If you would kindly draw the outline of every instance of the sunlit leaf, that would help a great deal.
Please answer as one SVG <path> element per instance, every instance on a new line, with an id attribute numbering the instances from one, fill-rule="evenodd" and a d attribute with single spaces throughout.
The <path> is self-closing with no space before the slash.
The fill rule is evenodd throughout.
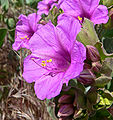
<path id="1" fill-rule="evenodd" d="M 85 18 L 83 23 L 82 26 L 81 30 L 77 36 L 77 40 L 81 42 L 85 45 L 95 45 L 97 41 L 98 42 L 99 41 L 98 37 L 94 28 L 94 24 L 89 20 L 86 18 Z"/>

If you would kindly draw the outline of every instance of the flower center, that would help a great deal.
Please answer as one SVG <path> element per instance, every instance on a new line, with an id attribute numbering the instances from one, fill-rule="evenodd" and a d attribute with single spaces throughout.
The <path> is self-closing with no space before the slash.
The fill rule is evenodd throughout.
<path id="1" fill-rule="evenodd" d="M 48 64 L 46 63 L 51 63 L 52 61 L 52 59 L 48 59 L 50 60 L 42 61 L 41 65 L 43 66 L 41 67 L 44 67 Z"/>
<path id="2" fill-rule="evenodd" d="M 25 37 L 21 37 L 20 39 L 25 40 L 25 39 L 29 40 L 29 39 L 26 35 Z"/>
<path id="3" fill-rule="evenodd" d="M 79 16 L 77 17 L 80 22 L 81 24 L 83 19 L 82 18 L 82 17 Z"/>

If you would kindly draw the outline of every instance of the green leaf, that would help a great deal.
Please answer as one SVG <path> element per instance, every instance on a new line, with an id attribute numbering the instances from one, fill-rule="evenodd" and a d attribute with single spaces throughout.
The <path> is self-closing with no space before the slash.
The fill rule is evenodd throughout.
<path id="1" fill-rule="evenodd" d="M 107 6 L 108 7 L 112 6 L 113 4 L 113 0 L 103 0 L 103 5 Z"/>
<path id="2" fill-rule="evenodd" d="M 36 3 L 42 0 L 26 0 L 26 3 L 29 4 L 33 4 L 35 1 Z"/>
<path id="3" fill-rule="evenodd" d="M 94 87 L 90 88 L 90 89 L 87 93 L 87 95 L 86 93 L 87 98 L 91 104 L 96 104 L 97 98 L 97 91 L 96 93 L 97 88 L 95 87 Z"/>
<path id="4" fill-rule="evenodd" d="M 113 120 L 113 118 L 109 112 L 104 108 L 99 110 L 98 110 L 94 116 L 89 118 L 88 120 Z"/>
<path id="5" fill-rule="evenodd" d="M 84 92 L 80 89 L 77 88 L 75 92 L 75 99 L 77 102 L 77 109 L 81 109 L 79 108 L 85 109 L 86 107 L 86 98 Z"/>
<path id="6" fill-rule="evenodd" d="M 107 54 L 104 48 L 103 47 L 102 43 L 101 42 L 97 42 L 95 45 L 95 46 L 98 50 L 99 53 L 101 57 L 101 60 L 105 60 L 105 58 L 113 57 L 113 54 Z"/>
<path id="7" fill-rule="evenodd" d="M 77 86 L 75 87 L 78 88 L 82 90 L 84 93 L 85 89 L 84 85 L 79 82 L 75 79 L 71 79 L 68 84 L 69 86 L 73 87 Z"/>
<path id="8" fill-rule="evenodd" d="M 15 22 L 13 18 L 9 18 L 8 21 L 8 25 L 10 28 L 14 28 L 15 26 Z"/>
<path id="9" fill-rule="evenodd" d="M 9 6 L 9 1 L 7 0 L 1 0 L 1 7 L 5 9 L 6 10 L 8 10 Z"/>
<path id="10" fill-rule="evenodd" d="M 27 5 L 28 4 L 32 4 L 34 0 L 26 0 Z"/>
<path id="11" fill-rule="evenodd" d="M 53 120 L 57 120 L 56 116 L 55 115 L 55 104 L 53 103 L 53 99 L 50 100 L 46 99 L 46 102 L 47 110 L 49 114 Z"/>
<path id="12" fill-rule="evenodd" d="M 112 79 L 109 84 L 110 84 L 108 88 L 108 90 L 112 92 L 113 90 L 113 77 Z"/>
<path id="13" fill-rule="evenodd" d="M 111 53 L 113 53 L 113 37 L 111 38 L 106 37 L 108 38 L 103 38 L 103 46 L 106 51 L 106 52 L 110 54 Z M 109 36 L 111 36 L 110 32 L 109 31 Z M 113 36 L 113 32 L 112 30 L 112 34 Z"/>
<path id="14" fill-rule="evenodd" d="M 104 37 L 113 37 L 113 28 L 108 30 L 103 30 L 102 35 Z"/>
<path id="15" fill-rule="evenodd" d="M 85 18 L 83 23 L 82 26 L 81 30 L 77 36 L 77 40 L 81 42 L 85 45 L 95 45 L 97 41 L 98 42 L 99 41 L 98 37 L 94 28 L 94 25 L 89 19 Z"/>
<path id="16" fill-rule="evenodd" d="M 95 80 L 94 86 L 100 87 L 104 87 L 105 85 L 109 83 L 109 81 L 113 78 L 103 75 L 101 76 L 96 79 Z"/>
<path id="17" fill-rule="evenodd" d="M 103 61 L 102 66 L 100 70 L 100 74 L 101 73 L 109 77 L 110 77 L 113 69 L 113 64 L 110 64 L 110 60 L 109 62 L 108 60 L 113 58 L 107 58 Z M 112 62 L 113 62 L 113 61 L 112 60 Z"/>
<path id="18" fill-rule="evenodd" d="M 7 29 L 3 28 L 0 28 L 0 49 L 2 47 L 4 40 L 5 37 L 7 32 Z"/>

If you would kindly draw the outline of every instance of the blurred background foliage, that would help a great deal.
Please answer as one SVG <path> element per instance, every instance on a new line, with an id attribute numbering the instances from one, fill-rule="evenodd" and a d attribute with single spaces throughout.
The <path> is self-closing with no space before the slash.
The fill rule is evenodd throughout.
<path id="1" fill-rule="evenodd" d="M 43 102 L 37 99 L 34 92 L 33 88 L 34 84 L 28 84 L 23 80 L 22 75 L 22 66 L 24 57 L 30 53 L 24 49 L 20 50 L 21 51 L 16 52 L 12 49 L 12 45 L 14 41 L 16 23 L 17 23 L 19 15 L 23 14 L 27 15 L 34 12 L 37 12 L 37 3 L 41 0 L 0 0 L 0 120 L 51 120 L 52 118 L 56 119 L 56 118 L 53 111 L 55 110 L 54 108 L 54 104 L 51 100 L 43 101 Z M 109 20 L 107 24 L 95 25 L 95 29 L 100 41 L 101 41 L 104 48 L 108 54 L 112 54 L 113 52 L 113 0 L 100 0 L 100 4 L 106 5 L 108 7 L 109 13 Z M 108 111 L 103 107 L 107 106 L 111 106 L 111 109 L 110 108 L 109 111 L 111 110 L 111 113 L 113 116 L 113 105 L 112 107 L 113 95 L 110 96 L 102 89 L 98 92 L 101 97 L 101 101 L 96 105 L 93 107 L 98 108 L 100 108 L 96 111 L 94 116 L 91 116 L 89 120 L 101 120 L 99 119 L 108 120 L 112 120 L 112 118 Z M 112 74 L 112 80 L 105 86 L 108 91 L 113 92 L 113 72 Z M 77 120 L 87 120 L 87 116 L 83 117 L 85 118 L 83 119 L 80 114 L 77 115 L 82 118 L 77 118 Z M 109 67 L 110 65 L 112 70 L 113 68 L 113 59 L 109 61 Z M 51 14 L 49 15 L 47 19 L 51 18 Z M 50 114 L 51 118 L 49 116 L 47 112 L 47 110 Z M 86 91 L 90 90 L 86 87 Z M 99 43 L 97 46 L 101 46 Z M 79 85 L 79 87 L 82 86 L 83 85 Z M 56 107 L 56 109 L 57 113 L 58 111 Z M 56 25 L 56 20 L 55 23 Z M 91 27 L 90 25 L 89 28 Z M 106 98 L 108 99 L 103 99 Z M 99 109 L 102 108 L 101 110 Z"/>

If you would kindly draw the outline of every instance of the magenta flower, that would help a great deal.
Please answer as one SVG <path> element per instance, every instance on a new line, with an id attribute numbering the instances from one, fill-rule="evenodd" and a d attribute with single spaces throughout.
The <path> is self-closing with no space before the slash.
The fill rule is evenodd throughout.
<path id="1" fill-rule="evenodd" d="M 46 98 L 49 99 L 58 95 L 60 92 L 62 88 L 63 83 L 69 84 L 68 83 L 68 81 L 73 78 L 77 77 L 83 69 L 84 62 L 83 62 L 86 58 L 86 50 L 84 46 L 79 42 L 75 40 L 77 34 L 80 30 L 80 26 L 81 27 L 78 21 L 77 20 L 73 21 L 72 18 L 68 18 L 68 21 L 65 20 L 65 23 L 62 23 L 55 27 L 50 23 L 49 23 L 44 26 L 34 34 L 30 41 L 30 46 L 32 53 L 31 55 L 25 58 L 24 63 L 24 69 L 23 76 L 24 78 L 28 83 L 35 82 L 35 87 L 34 85 L 35 92 L 38 98 L 42 100 Z M 64 25 L 67 24 L 67 27 Z"/>
<path id="2" fill-rule="evenodd" d="M 36 23 L 40 20 L 39 19 L 36 13 L 34 13 L 29 15 L 28 16 L 28 17 L 24 15 L 20 15 L 19 18 L 19 20 L 16 25 L 15 37 L 15 41 L 13 45 L 13 49 L 15 50 L 19 50 L 21 48 L 25 48 L 29 49 L 29 45 L 28 44 L 30 39 L 37 30 L 41 25 Z"/>
<path id="3" fill-rule="evenodd" d="M 57 5 L 58 0 L 44 0 L 39 2 L 37 7 L 38 9 L 38 15 L 42 16 L 40 15 L 44 14 L 48 15 L 49 11 L 50 10 L 51 10 L 53 6 L 57 6 L 58 7 L 61 2 L 60 1 Z"/>
<path id="4" fill-rule="evenodd" d="M 95 24 L 107 23 L 108 19 L 108 12 L 107 7 L 103 5 L 99 5 L 99 1 L 101 0 L 64 0 L 60 7 L 61 7 L 64 12 L 64 14 L 72 16 L 77 19 L 81 22 L 83 22 L 84 18 L 85 17 L 89 19 Z"/>

